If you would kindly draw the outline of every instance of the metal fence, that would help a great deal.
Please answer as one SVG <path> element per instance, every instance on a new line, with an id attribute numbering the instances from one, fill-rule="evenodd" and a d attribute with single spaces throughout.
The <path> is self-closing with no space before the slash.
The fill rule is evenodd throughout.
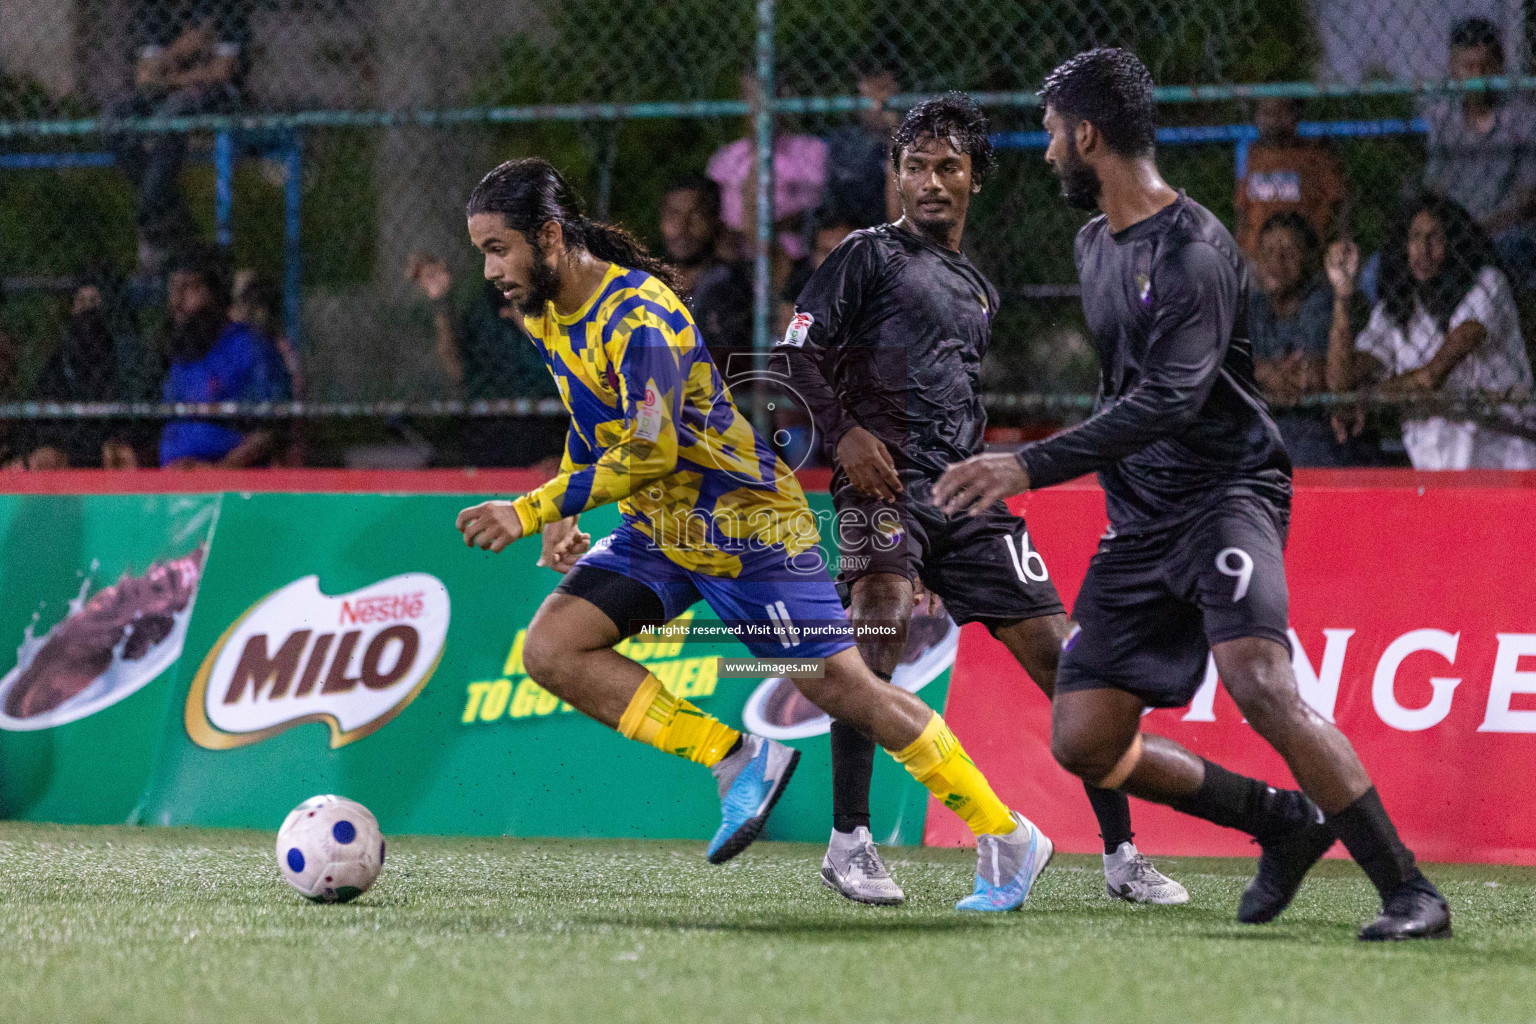
<path id="1" fill-rule="evenodd" d="M 1275 118 L 1317 146 L 1317 172 L 1338 195 L 1307 213 L 1321 239 L 1354 237 L 1367 257 L 1388 247 L 1404 198 L 1424 184 L 1428 119 L 1472 96 L 1499 95 L 1501 112 L 1526 110 L 1529 3 L 1484 0 L 971 0 L 114 0 L 0 0 L 0 332 L 0 417 L 8 459 L 53 446 L 76 464 L 100 464 L 99 442 L 114 437 L 152 465 L 162 421 L 187 412 L 160 405 L 175 330 L 163 298 L 163 261 L 193 238 L 224 246 L 246 289 L 240 313 L 283 342 L 292 389 L 263 397 L 285 404 L 237 408 L 251 424 L 271 416 L 287 425 L 273 456 L 316 463 L 495 461 L 544 431 L 554 392 L 509 338 L 464 233 L 462 206 L 479 174 L 511 155 L 547 155 L 579 186 L 595 216 L 619 220 L 663 250 L 659 220 L 668 190 L 703 172 L 720 181 L 726 232 L 718 248 L 753 315 L 749 343 L 765 346 L 785 317 L 800 255 L 814 258 L 820 229 L 853 217 L 826 201 L 830 143 L 889 132 L 875 105 L 898 112 L 925 96 L 955 88 L 977 95 L 993 120 L 1000 165 L 973 208 L 966 248 L 1004 295 L 986 379 L 1000 423 L 1051 424 L 1080 412 L 1097 379 L 1077 307 L 1070 239 L 1083 218 L 1065 206 L 1043 161 L 1036 88 L 1053 65 L 1089 45 L 1127 45 L 1142 55 L 1160 86 L 1160 161 L 1166 176 L 1246 234 L 1287 180 L 1267 178 Z M 1450 31 L 1469 16 L 1488 19 L 1505 61 L 1450 82 Z M 1519 176 L 1536 163 L 1522 143 L 1499 152 Z"/>

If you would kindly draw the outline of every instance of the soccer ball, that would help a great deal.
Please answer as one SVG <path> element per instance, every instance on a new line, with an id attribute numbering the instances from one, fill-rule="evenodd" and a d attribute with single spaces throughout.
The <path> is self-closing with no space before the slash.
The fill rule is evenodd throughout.
<path id="1" fill-rule="evenodd" d="M 288 815 L 278 832 L 276 850 L 278 865 L 283 878 L 310 901 L 320 903 L 349 902 L 368 890 L 376 881 L 385 859 L 385 843 L 374 815 L 359 803 L 332 795 L 319 795 L 303 802 Z"/>

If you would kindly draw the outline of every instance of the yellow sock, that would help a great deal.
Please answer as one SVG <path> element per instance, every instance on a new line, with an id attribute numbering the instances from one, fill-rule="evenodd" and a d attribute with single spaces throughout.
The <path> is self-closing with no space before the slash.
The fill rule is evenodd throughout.
<path id="1" fill-rule="evenodd" d="M 619 723 L 618 730 L 623 736 L 710 767 L 723 758 L 739 737 L 740 733 L 687 701 L 670 694 L 655 675 L 648 673 L 631 700 Z"/>
<path id="2" fill-rule="evenodd" d="M 917 740 L 903 750 L 892 752 L 893 756 L 938 799 L 965 821 L 975 835 L 1009 833 L 1016 826 L 1007 806 L 998 799 L 985 777 L 968 757 L 958 740 L 936 712 Z"/>

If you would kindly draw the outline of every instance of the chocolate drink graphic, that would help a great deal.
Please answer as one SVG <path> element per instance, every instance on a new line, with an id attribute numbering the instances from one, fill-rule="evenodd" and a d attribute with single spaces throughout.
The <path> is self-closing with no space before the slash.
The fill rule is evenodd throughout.
<path id="1" fill-rule="evenodd" d="M 181 558 L 154 563 L 140 576 L 125 573 L 117 582 L 94 594 L 48 632 L 5 695 L 4 712 L 13 719 L 28 719 L 51 712 L 87 689 L 117 661 L 124 663 L 138 663 L 173 632 L 176 616 L 187 609 L 195 595 L 206 551 L 200 546 Z"/>

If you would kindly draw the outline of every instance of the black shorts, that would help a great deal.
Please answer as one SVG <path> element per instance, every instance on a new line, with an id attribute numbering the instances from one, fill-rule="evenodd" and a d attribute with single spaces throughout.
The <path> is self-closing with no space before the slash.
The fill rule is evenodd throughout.
<path id="1" fill-rule="evenodd" d="M 1258 499 L 1234 495 L 1178 528 L 1147 535 L 1106 536 L 1092 559 L 1072 614 L 1076 624 L 1062 651 L 1055 692 L 1102 688 L 1118 689 L 1140 697 L 1150 707 L 1178 707 L 1188 703 L 1203 682 L 1210 645 L 1249 636 L 1271 639 L 1288 649 L 1288 595 L 1282 558 L 1289 515 Z"/>
<path id="2" fill-rule="evenodd" d="M 844 483 L 834 491 L 835 535 L 840 556 L 837 579 L 841 589 L 848 588 L 858 579 L 874 573 L 892 573 L 920 581 L 943 601 L 951 617 L 959 624 L 976 621 L 994 629 L 1028 619 L 1065 612 L 1042 556 L 1033 546 L 1023 518 L 1010 514 L 1001 502 L 981 514 L 947 516 L 931 502 L 928 486 L 911 484 L 893 503 L 869 496 Z"/>

